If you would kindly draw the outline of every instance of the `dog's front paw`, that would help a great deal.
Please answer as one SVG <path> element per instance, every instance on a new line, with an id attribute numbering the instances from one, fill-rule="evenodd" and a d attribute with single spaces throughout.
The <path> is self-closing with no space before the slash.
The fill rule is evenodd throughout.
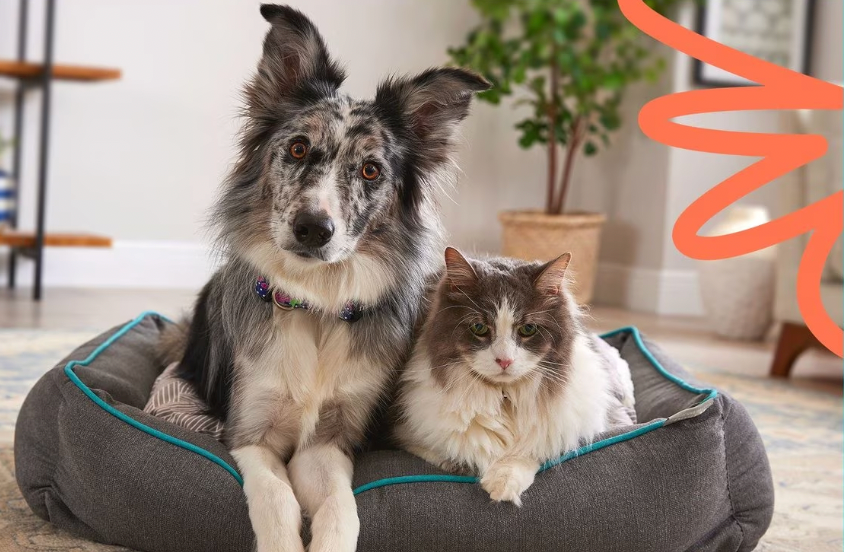
<path id="1" fill-rule="evenodd" d="M 355 552 L 359 533 L 360 524 L 356 508 L 356 504 L 350 488 L 348 494 L 339 496 L 331 496 L 326 499 L 315 514 L 311 524 L 312 540 L 308 548 L 308 552 Z"/>
<path id="2" fill-rule="evenodd" d="M 489 493 L 491 500 L 498 502 L 511 502 L 520 508 L 521 504 L 521 494 L 533 483 L 536 470 L 538 469 L 537 463 L 531 460 L 516 458 L 510 458 L 505 460 L 500 460 L 492 465 L 484 474 L 481 480 L 481 487 Z"/>

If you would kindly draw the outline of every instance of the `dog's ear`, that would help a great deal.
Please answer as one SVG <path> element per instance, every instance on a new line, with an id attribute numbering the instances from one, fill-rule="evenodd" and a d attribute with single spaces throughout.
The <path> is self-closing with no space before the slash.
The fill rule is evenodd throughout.
<path id="1" fill-rule="evenodd" d="M 389 79 L 381 84 L 377 90 L 375 104 L 387 117 L 399 120 L 402 126 L 410 130 L 416 138 L 420 140 L 426 154 L 441 161 L 440 153 L 447 154 L 451 147 L 458 123 L 467 116 L 472 94 L 489 89 L 490 84 L 481 76 L 466 70 L 457 68 L 437 68 L 428 70 L 412 78 Z"/>
<path id="2" fill-rule="evenodd" d="M 345 78 L 344 70 L 331 59 L 322 37 L 314 25 L 304 14 L 290 7 L 268 4 L 263 4 L 260 9 L 262 15 L 272 26 L 266 36 L 263 47 L 263 55 L 258 66 L 258 73 L 253 82 L 253 93 L 249 99 L 260 102 L 264 105 L 270 105 L 286 95 L 293 93 L 307 85 L 313 90 L 322 90 L 330 93 L 339 88 Z"/>
<path id="3" fill-rule="evenodd" d="M 458 250 L 452 247 L 447 247 L 445 251 L 446 277 L 449 283 L 449 288 L 453 291 L 463 288 L 468 288 L 474 285 L 478 280 L 477 275 L 470 263 Z"/>

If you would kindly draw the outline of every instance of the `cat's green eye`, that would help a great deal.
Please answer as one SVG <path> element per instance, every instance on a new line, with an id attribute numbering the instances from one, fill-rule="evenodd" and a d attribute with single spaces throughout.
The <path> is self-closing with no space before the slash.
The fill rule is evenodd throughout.
<path id="1" fill-rule="evenodd" d="M 538 332 L 538 327 L 534 324 L 526 324 L 519 327 L 517 331 L 520 336 L 525 337 L 529 337 L 534 335 Z"/>
<path id="2" fill-rule="evenodd" d="M 469 328 L 472 333 L 477 336 L 482 336 L 486 335 L 489 331 L 488 326 L 482 323 L 474 323 Z"/>

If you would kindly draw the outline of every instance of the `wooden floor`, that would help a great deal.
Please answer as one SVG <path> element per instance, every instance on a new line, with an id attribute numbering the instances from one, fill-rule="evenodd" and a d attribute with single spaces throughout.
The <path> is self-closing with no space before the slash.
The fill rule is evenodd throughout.
<path id="1" fill-rule="evenodd" d="M 106 329 L 132 318 L 145 310 L 153 310 L 174 318 L 188 312 L 197 292 L 188 290 L 47 289 L 43 300 L 39 304 L 31 300 L 31 290 L 24 288 L 16 291 L 0 290 L 0 328 L 73 329 Z M 593 330 L 600 332 L 631 325 L 636 326 L 681 363 L 691 367 L 705 365 L 748 376 L 767 377 L 776 335 L 772 334 L 764 343 L 737 342 L 720 339 L 709 331 L 704 319 L 660 316 L 602 307 L 592 307 L 587 321 Z M 800 358 L 792 373 L 790 380 L 794 385 L 842 395 L 842 364 L 840 359 L 823 351 L 810 351 Z"/>

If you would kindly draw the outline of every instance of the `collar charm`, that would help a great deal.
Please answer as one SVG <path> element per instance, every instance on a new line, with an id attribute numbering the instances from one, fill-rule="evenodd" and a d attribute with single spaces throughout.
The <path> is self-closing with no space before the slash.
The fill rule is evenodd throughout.
<path id="1" fill-rule="evenodd" d="M 258 277 L 254 288 L 257 295 L 263 300 L 268 301 L 268 297 L 270 296 L 270 289 L 268 283 L 264 277 Z"/>
<path id="2" fill-rule="evenodd" d="M 272 301 L 276 306 L 285 310 L 302 309 L 309 310 L 309 306 L 307 302 L 292 298 L 285 293 L 279 291 L 275 291 L 272 296 Z"/>
<path id="3" fill-rule="evenodd" d="M 292 310 L 297 309 L 310 310 L 310 306 L 308 302 L 303 300 L 294 298 L 284 292 L 272 288 L 267 280 L 263 277 L 259 276 L 256 281 L 254 287 L 255 293 L 263 300 L 268 302 L 272 301 L 275 306 L 284 310 Z M 360 319 L 364 309 L 357 303 L 349 301 L 344 306 L 339 313 L 338 317 L 342 320 L 351 323 Z"/>

